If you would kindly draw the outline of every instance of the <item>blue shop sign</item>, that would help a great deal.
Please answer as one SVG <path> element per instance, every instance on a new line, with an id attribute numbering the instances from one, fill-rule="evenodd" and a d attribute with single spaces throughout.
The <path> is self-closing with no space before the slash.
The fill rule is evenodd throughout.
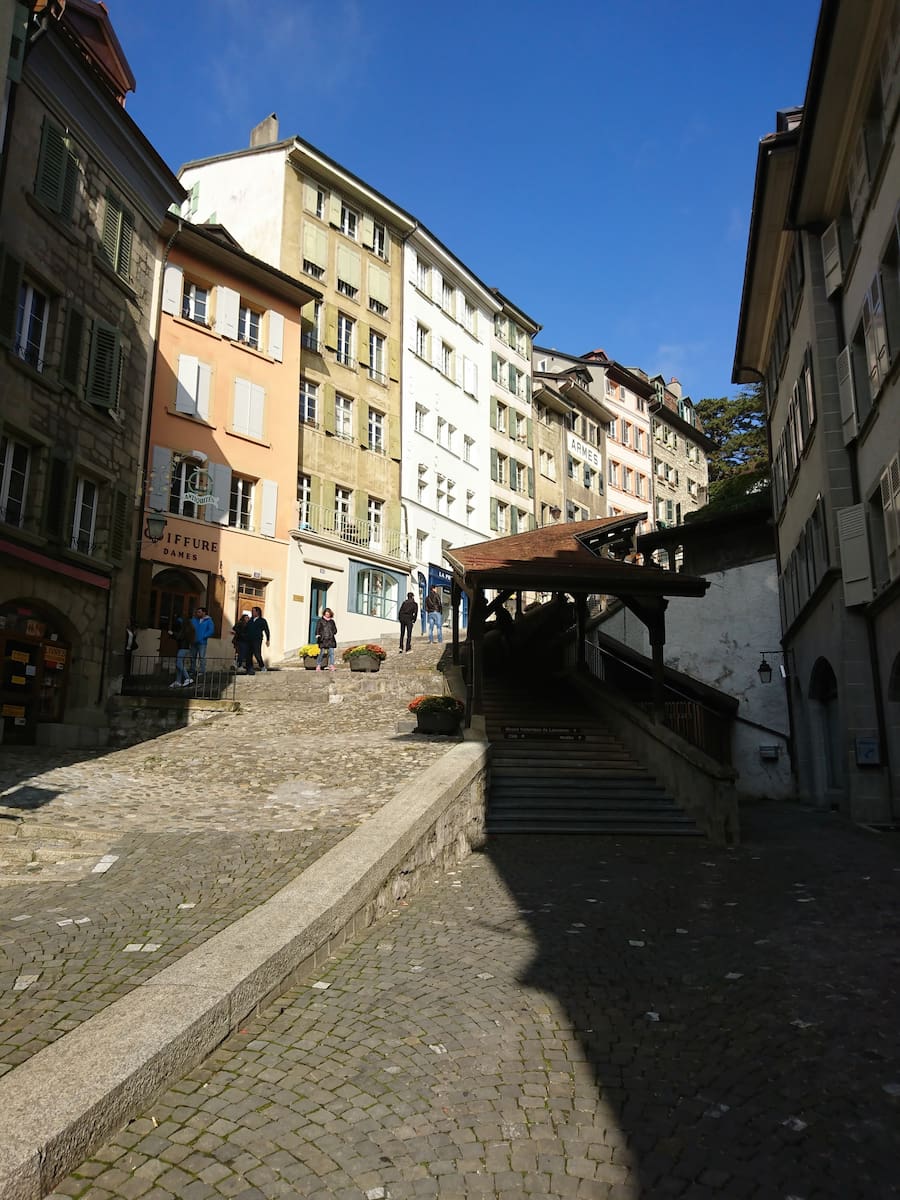
<path id="1" fill-rule="evenodd" d="M 452 578 L 450 571 L 446 569 L 429 563 L 429 587 L 436 587 L 440 590 L 445 589 L 449 590 L 451 586 Z"/>

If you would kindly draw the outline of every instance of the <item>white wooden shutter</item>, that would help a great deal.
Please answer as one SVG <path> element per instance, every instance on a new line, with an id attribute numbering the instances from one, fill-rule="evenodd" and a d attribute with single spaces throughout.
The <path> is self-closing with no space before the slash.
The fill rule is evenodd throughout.
<path id="1" fill-rule="evenodd" d="M 212 369 L 210 365 L 199 361 L 197 379 L 197 415 L 204 420 L 209 420 L 210 408 Z"/>
<path id="2" fill-rule="evenodd" d="M 869 180 L 864 129 L 859 133 L 848 170 L 848 189 L 852 223 L 854 235 L 858 234 L 869 193 Z"/>
<path id="3" fill-rule="evenodd" d="M 176 392 L 176 412 L 194 415 L 198 412 L 197 398 L 198 388 L 198 375 L 199 361 L 195 356 L 187 355 L 180 355 L 178 362 L 178 374 Z"/>
<path id="4" fill-rule="evenodd" d="M 216 304 L 215 331 L 225 337 L 236 340 L 238 331 L 239 312 L 240 300 L 239 293 L 223 286 L 217 286 L 216 291 Z"/>
<path id="5" fill-rule="evenodd" d="M 390 305 L 390 275 L 380 267 L 370 263 L 368 267 L 368 282 L 369 296 L 377 302 L 386 306 Z"/>
<path id="6" fill-rule="evenodd" d="M 247 431 L 251 436 L 262 439 L 264 430 L 264 412 L 265 390 L 261 385 L 251 384 L 249 402 L 249 427 Z"/>
<path id="7" fill-rule="evenodd" d="M 302 251 L 303 259 L 309 262 L 323 270 L 327 270 L 327 235 L 325 231 L 311 222 L 304 222 L 303 231 L 303 247 Z"/>
<path id="8" fill-rule="evenodd" d="M 891 578 L 896 578 L 900 571 L 900 457 L 895 455 L 889 466 L 882 474 L 880 484 L 886 547 L 887 551 Z"/>
<path id="9" fill-rule="evenodd" d="M 364 247 L 372 249 L 374 240 L 374 221 L 372 217 L 364 214 L 361 219 L 360 226 L 361 241 Z"/>
<path id="10" fill-rule="evenodd" d="M 154 446 L 152 452 L 151 469 L 148 484 L 148 506 L 152 509 L 160 511 L 168 511 L 171 482 L 172 451 L 164 447 Z"/>
<path id="11" fill-rule="evenodd" d="M 329 223 L 335 227 L 340 228 L 341 220 L 341 210 L 342 206 L 340 197 L 332 193 L 328 199 L 328 215 Z"/>
<path id="12" fill-rule="evenodd" d="M 245 433 L 250 433 L 250 415 L 251 405 L 250 401 L 251 385 L 249 381 L 237 377 L 234 382 L 234 406 L 232 427 L 236 432 Z"/>
<path id="13" fill-rule="evenodd" d="M 836 510 L 845 606 L 850 607 L 871 601 L 873 593 L 870 558 L 866 526 L 865 507 L 862 503 Z"/>
<path id="14" fill-rule="evenodd" d="M 278 485 L 275 481 L 263 479 L 261 482 L 262 498 L 261 511 L 260 532 L 263 536 L 275 537 Z"/>
<path id="15" fill-rule="evenodd" d="M 231 467 L 225 464 L 210 462 L 208 468 L 210 490 L 214 498 L 213 502 L 207 506 L 207 520 L 216 523 L 224 525 L 228 523 L 229 513 L 232 471 Z"/>
<path id="16" fill-rule="evenodd" d="M 846 445 L 856 436 L 858 429 L 853 371 L 852 346 L 847 345 L 840 353 L 837 358 L 837 373 L 844 445 Z"/>
<path id="17" fill-rule="evenodd" d="M 277 361 L 283 361 L 284 325 L 284 318 L 282 314 L 271 309 L 268 313 L 268 354 Z"/>
<path id="18" fill-rule="evenodd" d="M 830 224 L 823 234 L 820 242 L 825 278 L 825 292 L 827 297 L 831 296 L 842 283 L 842 268 L 838 221 Z"/>
<path id="19" fill-rule="evenodd" d="M 183 272 L 181 268 L 169 262 L 164 269 L 162 308 L 163 312 L 172 315 L 180 315 L 183 292 Z"/>
<path id="20" fill-rule="evenodd" d="M 303 204 L 305 209 L 314 214 L 317 212 L 318 200 L 318 188 L 308 181 L 304 181 L 303 188 Z"/>

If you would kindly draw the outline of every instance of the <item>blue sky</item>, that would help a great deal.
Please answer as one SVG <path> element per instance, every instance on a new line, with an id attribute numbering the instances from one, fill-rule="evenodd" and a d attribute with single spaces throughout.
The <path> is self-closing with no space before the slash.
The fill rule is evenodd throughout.
<path id="1" fill-rule="evenodd" d="M 758 140 L 774 128 L 775 111 L 803 102 L 819 0 L 565 0 L 553 5 L 532 0 L 464 0 L 452 6 L 392 0 L 292 0 L 278 7 L 245 0 L 106 0 L 110 15 L 138 82 L 127 109 L 174 171 L 185 161 L 245 147 L 251 126 L 275 111 L 283 137 L 297 133 L 419 218 L 472 270 L 544 325 L 538 343 L 576 354 L 599 346 L 620 362 L 677 377 L 693 399 L 733 393 L 730 380 Z"/>

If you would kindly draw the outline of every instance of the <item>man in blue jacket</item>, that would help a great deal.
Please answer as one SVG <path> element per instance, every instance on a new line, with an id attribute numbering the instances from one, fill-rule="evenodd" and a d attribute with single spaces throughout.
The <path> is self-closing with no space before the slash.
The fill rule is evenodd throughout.
<path id="1" fill-rule="evenodd" d="M 214 633 L 214 625 L 212 619 L 204 608 L 198 607 L 191 618 L 195 633 L 194 643 L 192 648 L 191 673 L 195 678 L 198 673 L 205 673 L 207 648 L 207 642 Z"/>

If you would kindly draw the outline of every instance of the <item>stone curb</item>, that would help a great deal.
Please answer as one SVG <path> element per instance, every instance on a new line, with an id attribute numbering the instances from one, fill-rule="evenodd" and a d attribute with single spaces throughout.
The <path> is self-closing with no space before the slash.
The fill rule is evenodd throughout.
<path id="1" fill-rule="evenodd" d="M 409 857 L 424 847 L 426 863 L 460 858 L 483 836 L 485 745 L 466 741 L 451 750 L 357 829 L 262 905 L 0 1079 L 0 1200 L 39 1200 L 98 1146 L 171 1084 L 195 1066 L 257 1008 L 281 992 L 292 975 L 300 977 L 325 960 L 337 946 L 370 923 L 390 902 L 379 895 L 392 878 L 403 873 L 405 883 L 392 894 L 410 891 L 418 868 Z M 452 810 L 472 791 L 480 813 L 460 819 Z"/>

